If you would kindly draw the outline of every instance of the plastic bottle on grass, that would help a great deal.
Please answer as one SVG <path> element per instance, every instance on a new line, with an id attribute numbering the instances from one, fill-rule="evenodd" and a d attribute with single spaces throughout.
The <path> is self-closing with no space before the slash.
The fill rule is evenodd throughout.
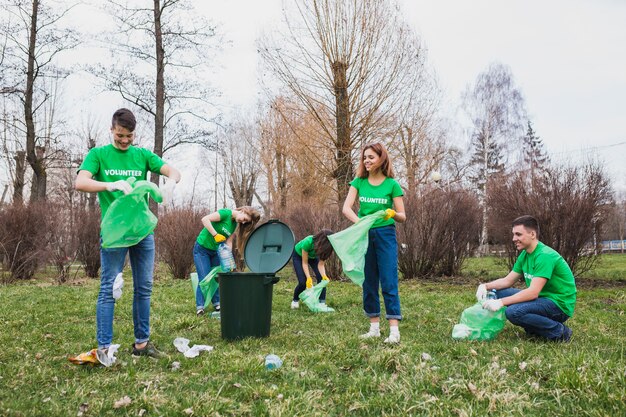
<path id="1" fill-rule="evenodd" d="M 228 272 L 233 271 L 236 267 L 234 257 L 230 248 L 224 243 L 220 243 L 217 250 L 221 268 L 223 272 Z"/>
<path id="2" fill-rule="evenodd" d="M 267 370 L 272 370 L 280 368 L 282 365 L 282 361 L 278 356 L 274 354 L 270 354 L 265 357 L 265 366 Z"/>

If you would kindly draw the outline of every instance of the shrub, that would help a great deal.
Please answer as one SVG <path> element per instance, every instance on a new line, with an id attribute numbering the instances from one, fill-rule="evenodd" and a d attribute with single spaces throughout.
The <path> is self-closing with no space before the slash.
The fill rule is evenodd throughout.
<path id="1" fill-rule="evenodd" d="M 405 196 L 404 200 L 407 219 L 405 223 L 397 225 L 398 229 L 399 257 L 399 270 L 405 278 L 459 275 L 463 262 L 477 243 L 476 239 L 480 230 L 480 211 L 476 197 L 463 189 L 454 189 L 448 190 L 434 189 L 421 196 Z"/>
<path id="2" fill-rule="evenodd" d="M 49 202 L 47 214 L 50 227 L 50 235 L 48 239 L 50 260 L 57 272 L 57 283 L 65 283 L 69 277 L 70 268 L 77 255 L 77 247 L 78 239 L 74 232 L 76 229 L 74 211 L 71 206 Z"/>
<path id="3" fill-rule="evenodd" d="M 2 256 L 4 269 L 10 272 L 10 276 L 3 276 L 3 281 L 23 280 L 32 278 L 39 266 L 44 265 L 47 259 L 47 246 L 50 229 L 48 213 L 50 213 L 49 207 L 44 203 L 32 203 L 27 205 L 15 204 L 3 207 L 0 213 L 0 252 Z"/>
<path id="4" fill-rule="evenodd" d="M 158 256 L 167 266 L 174 278 L 183 279 L 188 278 L 194 266 L 193 257 L 193 248 L 198 234 L 202 229 L 201 220 L 202 216 L 200 212 L 191 208 L 178 208 L 167 211 L 159 216 L 159 220 L 155 234 Z"/>
<path id="5" fill-rule="evenodd" d="M 100 229 L 101 213 L 98 207 L 91 209 L 87 207 L 80 207 L 75 209 L 75 227 L 74 231 L 77 243 L 76 246 L 77 250 L 76 255 L 77 259 L 81 262 L 87 276 L 91 278 L 97 278 L 100 267 L 101 258 L 100 257 Z"/>
<path id="6" fill-rule="evenodd" d="M 539 238 L 542 242 L 558 251 L 568 263 L 575 274 L 581 274 L 591 269 L 598 260 L 600 243 L 598 237 L 607 218 L 607 212 L 610 208 L 612 193 L 608 179 L 600 166 L 592 163 L 578 166 L 559 166 L 547 168 L 544 176 L 532 178 L 523 172 L 512 175 L 507 179 L 493 184 L 488 203 L 491 213 L 493 234 L 508 242 L 509 264 L 511 268 L 516 257 L 515 249 L 511 243 L 511 220 L 522 215 L 531 215 L 538 220 L 540 228 Z"/>

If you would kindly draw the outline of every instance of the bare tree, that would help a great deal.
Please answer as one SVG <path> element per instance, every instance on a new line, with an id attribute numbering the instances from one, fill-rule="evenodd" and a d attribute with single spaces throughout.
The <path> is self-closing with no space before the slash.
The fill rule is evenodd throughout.
<path id="1" fill-rule="evenodd" d="M 475 168 L 472 179 L 477 188 L 483 215 L 479 249 L 481 253 L 486 254 L 488 246 L 488 209 L 487 205 L 489 180 L 492 175 L 503 172 L 504 166 L 504 150 L 505 140 L 511 140 L 517 137 L 525 114 L 524 101 L 521 92 L 515 85 L 510 69 L 506 66 L 497 63 L 491 65 L 483 72 L 478 75 L 475 83 L 467 88 L 463 95 L 463 106 L 471 120 L 472 126 L 472 146 L 473 150 L 471 163 Z"/>
<path id="2" fill-rule="evenodd" d="M 402 112 L 393 116 L 390 124 L 393 130 L 387 135 L 390 139 L 388 145 L 389 150 L 396 155 L 396 171 L 398 175 L 406 180 L 406 190 L 408 195 L 418 195 L 418 185 L 426 182 L 433 171 L 439 170 L 448 151 L 446 136 L 447 132 L 445 123 L 439 114 L 440 102 L 440 93 L 432 77 L 421 68 L 417 72 L 420 81 Z"/>
<path id="3" fill-rule="evenodd" d="M 194 13 L 189 0 L 153 0 L 150 7 L 143 1 L 128 1 L 108 0 L 109 11 L 116 20 L 119 30 L 105 37 L 118 61 L 127 62 L 127 65 L 101 66 L 91 67 L 91 72 L 103 81 L 105 89 L 117 92 L 127 101 L 140 109 L 153 119 L 154 153 L 161 157 L 169 150 L 185 143 L 200 143 L 210 147 L 212 138 L 212 124 L 216 121 L 210 114 L 210 98 L 216 93 L 207 87 L 208 82 L 200 77 L 205 71 L 208 60 L 209 41 L 214 38 L 215 29 Z M 158 175 L 152 173 L 151 181 L 158 184 Z"/>
<path id="4" fill-rule="evenodd" d="M 256 192 L 257 181 L 260 175 L 260 164 L 258 159 L 260 132 L 258 121 L 249 120 L 239 117 L 236 122 L 232 123 L 219 138 L 219 157 L 224 175 L 223 181 L 228 184 L 230 194 L 235 206 L 251 205 Z"/>
<path id="5" fill-rule="evenodd" d="M 324 175 L 334 179 L 338 200 L 342 201 L 347 194 L 349 182 L 353 177 L 353 157 L 356 149 L 365 142 L 379 135 L 391 116 L 405 104 L 407 95 L 415 88 L 417 77 L 415 69 L 421 67 L 422 49 L 416 36 L 402 20 L 399 9 L 394 3 L 375 0 L 296 0 L 292 16 L 287 9 L 284 17 L 288 29 L 275 40 L 265 39 L 260 42 L 260 52 L 272 72 L 298 99 L 317 124 L 317 142 L 333 150 L 333 159 L 330 165 L 326 161 L 314 162 Z M 302 149 L 306 154 L 314 156 L 313 150 Z"/>
<path id="6" fill-rule="evenodd" d="M 6 84 L 1 89 L 3 93 L 16 95 L 22 103 L 24 116 L 21 121 L 26 139 L 25 153 L 26 159 L 33 171 L 33 180 L 30 199 L 34 201 L 46 199 L 47 184 L 46 157 L 52 145 L 50 136 L 49 125 L 37 126 L 38 118 L 48 102 L 55 97 L 56 91 L 51 91 L 49 86 L 58 84 L 46 82 L 50 79 L 64 78 L 68 74 L 54 65 L 55 57 L 63 51 L 73 48 L 78 42 L 75 31 L 65 28 L 61 28 L 59 22 L 71 8 L 61 8 L 42 3 L 38 0 L 27 1 L 23 0 L 13 0 L 8 10 L 9 25 L 3 25 L 3 35 L 8 39 L 7 58 L 10 62 L 7 67 L 11 75 L 3 77 Z M 18 153 L 16 161 L 21 159 Z M 48 117 L 50 123 L 54 118 Z"/>

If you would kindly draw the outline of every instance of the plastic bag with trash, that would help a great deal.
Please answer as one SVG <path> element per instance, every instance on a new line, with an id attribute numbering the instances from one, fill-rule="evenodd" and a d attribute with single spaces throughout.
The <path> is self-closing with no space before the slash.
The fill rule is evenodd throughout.
<path id="1" fill-rule="evenodd" d="M 341 260 L 344 274 L 356 284 L 362 286 L 364 279 L 365 256 L 367 251 L 369 242 L 368 235 L 369 230 L 376 221 L 385 217 L 386 213 L 383 209 L 375 213 L 362 217 L 359 221 L 346 229 L 328 236 L 328 238 L 337 256 Z"/>
<path id="2" fill-rule="evenodd" d="M 110 248 L 129 247 L 138 243 L 153 232 L 157 224 L 157 218 L 149 209 L 146 194 L 158 203 L 162 203 L 162 196 L 158 186 L 149 181 L 142 180 L 138 181 L 132 177 L 126 180 L 133 188 L 130 193 L 117 198 L 109 207 L 101 223 L 102 248 Z"/>
<path id="3" fill-rule="evenodd" d="M 452 333 L 453 338 L 459 340 L 477 340 L 486 341 L 494 339 L 504 327 L 506 320 L 505 307 L 495 312 L 490 311 L 482 308 L 482 304 L 479 302 L 464 310 L 461 315 L 460 323 L 454 326 Z"/>
<path id="4" fill-rule="evenodd" d="M 216 278 L 218 273 L 223 272 L 221 266 L 215 266 L 199 283 L 197 273 L 191 273 L 190 276 L 193 290 L 194 298 L 197 291 L 199 285 L 205 300 L 204 308 L 207 308 L 210 304 L 213 296 L 219 287 L 219 283 L 218 283 Z"/>
<path id="5" fill-rule="evenodd" d="M 119 343 L 109 346 L 106 352 L 101 349 L 93 349 L 87 352 L 78 355 L 74 357 L 69 357 L 68 359 L 71 363 L 79 365 L 86 365 L 97 366 L 101 365 L 106 367 L 110 367 L 115 363 L 117 359 L 115 355 L 120 347 Z"/>
<path id="6" fill-rule="evenodd" d="M 307 289 L 301 293 L 300 292 L 299 298 L 311 311 L 316 312 L 334 312 L 335 310 L 324 303 L 320 303 L 319 300 L 322 291 L 327 286 L 330 281 L 328 280 L 322 280 L 321 282 L 312 287 Z"/>

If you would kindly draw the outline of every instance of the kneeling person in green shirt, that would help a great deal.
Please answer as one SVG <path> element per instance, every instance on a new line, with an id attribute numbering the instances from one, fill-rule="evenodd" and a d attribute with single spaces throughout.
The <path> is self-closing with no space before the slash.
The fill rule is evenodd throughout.
<path id="1" fill-rule="evenodd" d="M 576 290 L 575 279 L 569 266 L 560 254 L 538 240 L 539 227 L 536 218 L 526 215 L 515 219 L 512 224 L 513 242 L 521 252 L 511 272 L 505 277 L 494 281 L 479 285 L 476 295 L 479 300 L 483 300 L 483 307 L 494 312 L 507 305 L 505 313 L 507 318 L 511 323 L 523 327 L 527 334 L 555 341 L 569 342 L 573 331 L 563 323 L 573 315 L 576 298 Z M 527 288 L 523 290 L 511 288 L 520 277 L 524 278 Z M 485 300 L 488 290 L 496 290 L 497 299 Z"/>

